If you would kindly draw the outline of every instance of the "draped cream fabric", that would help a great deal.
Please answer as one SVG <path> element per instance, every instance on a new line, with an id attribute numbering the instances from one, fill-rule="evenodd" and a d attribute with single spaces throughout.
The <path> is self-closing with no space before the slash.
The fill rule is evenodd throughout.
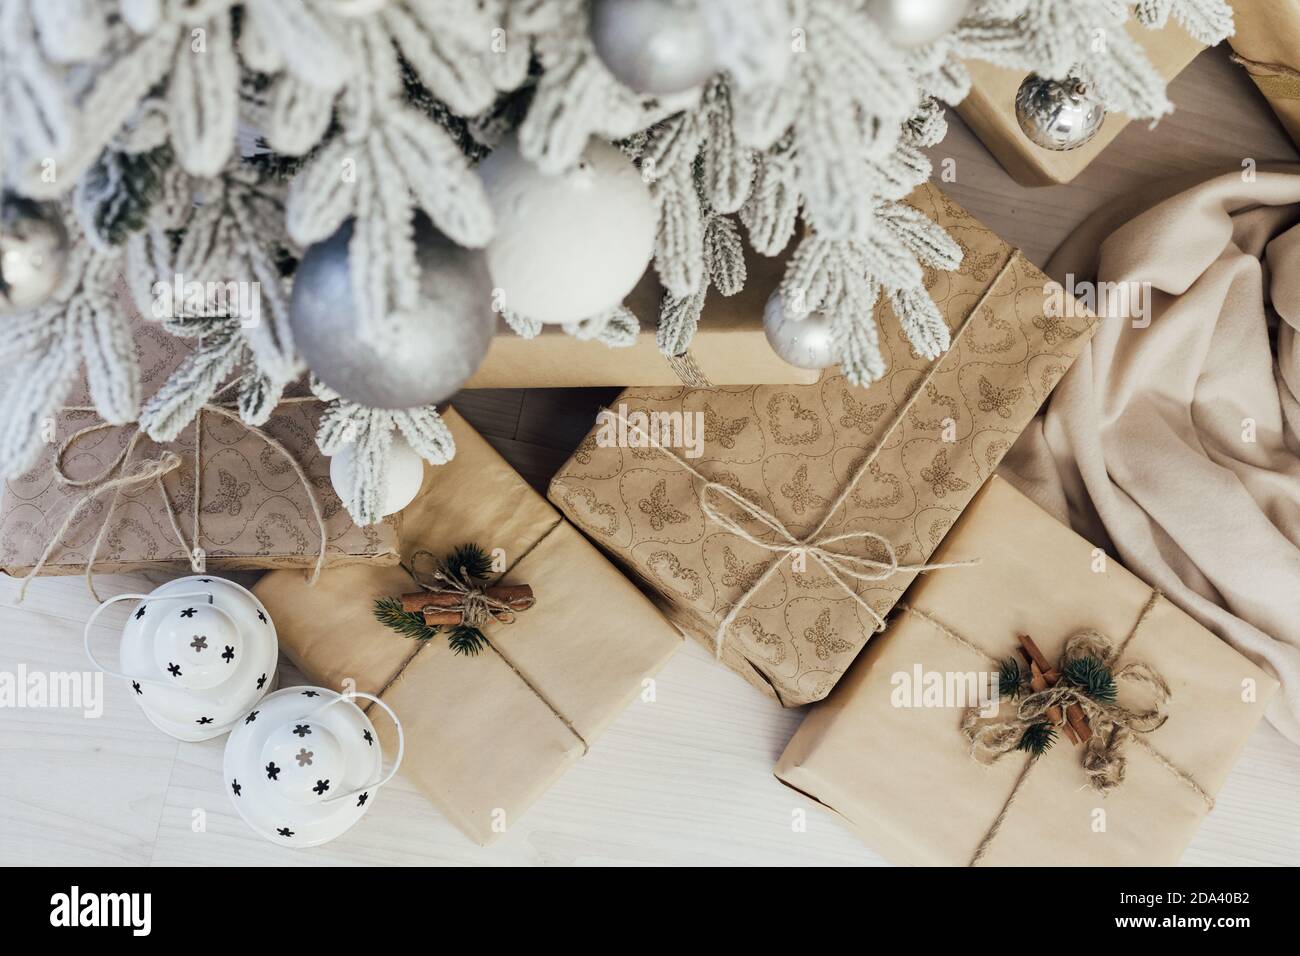
<path id="1" fill-rule="evenodd" d="M 1269 718 L 1288 738 L 1300 740 L 1300 384 L 1300 165 L 1261 168 L 1251 182 L 1240 170 L 1195 182 L 1179 180 L 1102 211 L 1063 243 L 1046 270 L 1056 280 L 1150 283 L 1150 326 L 1137 328 L 1131 317 L 1106 314 L 1095 336 L 1001 467 L 1004 476 L 1095 544 L 1110 545 L 1124 564 L 1224 639 L 1278 676 L 1284 688 L 1269 709 Z"/>

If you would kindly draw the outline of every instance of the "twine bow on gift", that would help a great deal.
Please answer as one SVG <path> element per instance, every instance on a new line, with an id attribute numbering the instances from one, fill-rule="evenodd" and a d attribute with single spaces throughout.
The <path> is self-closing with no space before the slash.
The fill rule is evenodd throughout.
<path id="1" fill-rule="evenodd" d="M 206 572 L 206 552 L 201 547 L 202 438 L 204 415 L 211 414 L 235 422 L 258 437 L 290 464 L 309 500 L 318 530 L 320 545 L 310 581 L 313 585 L 318 578 L 326 555 L 327 533 L 321 508 L 307 476 L 291 452 L 276 439 L 258 427 L 246 424 L 233 410 L 214 403 L 207 403 L 200 407 L 195 420 L 194 483 L 192 516 L 193 538 L 188 538 L 183 532 L 163 479 L 181 467 L 181 457 L 174 451 L 164 450 L 157 458 L 132 459 L 145 434 L 137 425 L 124 448 L 101 473 L 86 479 L 71 479 L 64 470 L 64 458 L 76 444 L 91 434 L 119 426 L 105 421 L 80 429 L 64 440 L 58 448 L 53 465 L 55 480 L 64 487 L 90 490 L 70 508 L 33 567 L 23 579 L 18 598 L 21 602 L 32 579 L 38 575 L 72 525 L 92 502 L 111 492 L 112 497 L 86 560 L 86 582 L 91 594 L 98 600 L 93 581 L 93 570 L 122 493 L 127 490 L 157 484 L 172 531 L 186 554 L 194 574 Z M 282 399 L 281 404 L 320 400 L 314 397 Z M 93 407 L 70 406 L 61 411 L 96 411 Z"/>
<path id="2" fill-rule="evenodd" d="M 982 720 L 977 707 L 966 710 L 961 727 L 969 743 L 972 759 L 988 765 L 1017 750 L 1042 753 L 1053 738 L 1043 729 L 1061 727 L 1069 736 L 1082 729 L 1083 766 L 1093 789 L 1105 796 L 1124 781 L 1126 763 L 1122 747 L 1135 734 L 1150 733 L 1165 723 L 1170 690 L 1163 678 L 1145 662 L 1132 662 L 1112 670 L 1116 649 L 1112 640 L 1094 629 L 1084 629 L 1067 640 L 1059 670 L 1046 679 L 1050 686 L 1024 693 L 1021 686 L 1012 691 L 1020 696 L 1013 714 Z M 1115 700 L 1121 684 L 1149 691 L 1151 706 L 1145 710 L 1131 710 Z"/>
<path id="3" fill-rule="evenodd" d="M 483 578 L 476 576 L 468 564 L 452 561 L 439 565 L 431 552 L 421 550 L 415 553 L 411 560 L 411 574 L 423 594 L 448 597 L 453 600 L 424 604 L 420 610 L 428 618 L 431 613 L 440 613 L 459 617 L 458 624 L 478 630 L 491 621 L 504 625 L 515 623 L 516 612 L 530 609 L 536 601 L 528 585 L 504 586 L 490 586 L 485 584 Z M 434 564 L 433 570 L 426 573 L 419 570 L 418 565 L 424 559 Z"/>
<path id="4" fill-rule="evenodd" d="M 487 583 L 493 571 L 492 560 L 484 549 L 473 543 L 457 547 L 446 559 L 440 561 L 428 550 L 414 552 L 406 569 L 420 591 L 376 600 L 374 609 L 377 619 L 386 626 L 410 638 L 425 641 L 445 632 L 450 647 L 455 653 L 473 656 L 491 645 L 482 629 L 491 621 L 505 626 L 515 623 L 517 612 L 528 610 L 536 603 L 531 587 L 526 584 L 503 585 Z M 433 566 L 426 571 L 420 566 L 426 563 Z"/>
<path id="5" fill-rule="evenodd" d="M 785 559 L 800 555 L 810 558 L 874 621 L 876 632 L 885 629 L 885 619 L 849 584 L 850 580 L 865 582 L 884 581 L 899 573 L 917 573 L 979 564 L 979 559 L 940 563 L 900 564 L 892 543 L 882 535 L 867 530 L 824 534 L 825 527 L 856 486 L 858 477 L 867 470 L 874 457 L 869 454 L 810 534 L 799 539 L 777 518 L 727 485 L 712 480 L 664 447 L 647 432 L 621 412 L 605 409 L 604 413 L 612 416 L 645 439 L 647 447 L 653 447 L 702 482 L 699 498 L 701 511 L 708 520 L 730 533 L 777 556 L 734 603 L 714 634 L 715 656 L 721 657 L 727 631 L 752 599 L 778 570 Z M 766 540 L 756 536 L 711 502 L 709 494 L 716 494 L 730 502 L 773 534 L 777 540 Z M 861 556 L 831 548 L 849 541 L 875 542 L 884 554 L 882 559 Z"/>

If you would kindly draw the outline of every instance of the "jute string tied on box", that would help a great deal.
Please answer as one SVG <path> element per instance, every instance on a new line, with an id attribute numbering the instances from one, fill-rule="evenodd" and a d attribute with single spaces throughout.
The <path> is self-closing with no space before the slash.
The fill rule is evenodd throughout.
<path id="1" fill-rule="evenodd" d="M 1045 720 L 1052 713 L 1078 706 L 1086 716 L 1092 734 L 1084 744 L 1082 765 L 1091 787 L 1104 797 L 1124 783 L 1126 764 L 1123 748 L 1129 741 L 1141 747 L 1163 768 L 1204 801 L 1208 810 L 1214 807 L 1214 798 L 1191 776 L 1154 748 L 1145 736 L 1167 722 L 1166 705 L 1171 696 L 1170 687 L 1154 669 L 1140 661 L 1114 667 L 1163 596 L 1154 588 L 1126 638 L 1117 645 L 1108 637 L 1093 629 L 1080 630 L 1066 642 L 1062 663 L 1093 657 L 1110 667 L 1116 685 L 1125 684 L 1147 691 L 1152 702 L 1146 710 L 1133 710 L 1065 681 L 1024 696 L 1010 715 L 982 718 L 979 707 L 968 708 L 963 715 L 960 728 L 968 743 L 971 758 L 980 763 L 989 765 L 1018 750 L 1026 729 Z M 972 856 L 970 866 L 976 866 L 987 853 L 1032 770 L 1039 764 L 1041 754 L 1030 753 L 1007 799 Z M 998 667 L 999 662 L 974 643 L 929 613 L 907 605 L 899 605 L 899 612 L 917 615 L 950 639 Z"/>
<path id="2" fill-rule="evenodd" d="M 71 526 L 93 501 L 112 493 L 107 510 L 86 560 L 85 578 L 90 593 L 99 600 L 93 581 L 94 567 L 123 492 L 132 488 L 142 488 L 156 483 L 173 533 L 188 557 L 192 571 L 200 574 L 206 572 L 206 552 L 201 548 L 202 436 L 205 415 L 213 415 L 236 423 L 258 437 L 287 461 L 294 471 L 309 501 L 317 527 L 320 543 L 310 583 L 318 579 L 326 555 L 327 534 L 320 504 L 302 467 L 284 445 L 260 428 L 246 424 L 232 408 L 213 401 L 202 405 L 195 419 L 194 484 L 192 518 L 193 537 L 186 537 L 162 479 L 181 467 L 181 457 L 173 451 L 165 450 L 157 458 L 132 460 L 144 434 L 136 424 L 127 445 L 101 473 L 86 479 L 71 479 L 64 470 L 64 458 L 77 443 L 91 434 L 120 426 L 105 421 L 82 428 L 66 438 L 58 448 L 53 465 L 55 480 L 64 487 L 89 490 L 69 510 L 32 569 L 23 577 L 18 600 L 23 600 L 31 580 L 39 574 Z M 320 401 L 312 395 L 282 399 L 281 405 Z M 95 412 L 94 406 L 67 406 L 61 412 Z M 236 384 L 232 383 L 217 393 L 214 399 Z"/>
<path id="3" fill-rule="evenodd" d="M 900 573 L 919 573 L 979 564 L 979 559 L 940 563 L 900 564 L 892 543 L 882 535 L 869 531 L 824 534 L 827 526 L 885 446 L 940 367 L 936 359 L 920 377 L 886 429 L 873 444 L 812 532 L 799 539 L 777 518 L 727 485 L 712 480 L 662 445 L 626 415 L 608 408 L 601 411 L 636 432 L 646 443 L 703 483 L 698 497 L 704 517 L 726 531 L 777 556 L 734 603 L 717 628 L 714 638 L 715 656 L 721 657 L 727 632 L 752 599 L 779 569 L 786 558 L 802 554 L 812 559 L 874 622 L 877 633 L 885 628 L 885 619 L 854 588 L 850 581 L 871 582 L 887 580 Z M 955 348 L 971 321 L 1010 270 L 1020 254 L 1014 249 L 962 321 L 948 348 Z M 710 496 L 720 496 L 770 532 L 776 540 L 768 540 L 754 535 L 715 505 Z M 852 542 L 874 542 L 884 554 L 882 559 L 857 556 L 831 547 Z"/>
<path id="4" fill-rule="evenodd" d="M 1300 71 L 1286 65 L 1252 60 L 1235 53 L 1229 57 L 1233 62 L 1243 66 L 1265 96 L 1281 99 L 1300 99 Z"/>

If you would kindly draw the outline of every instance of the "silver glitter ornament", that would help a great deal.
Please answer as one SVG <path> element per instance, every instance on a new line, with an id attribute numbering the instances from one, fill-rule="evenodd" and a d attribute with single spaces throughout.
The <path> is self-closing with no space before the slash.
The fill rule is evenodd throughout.
<path id="1" fill-rule="evenodd" d="M 719 69 L 716 51 L 704 17 L 696 0 L 594 0 L 591 6 L 590 35 L 597 54 L 608 69 L 620 82 L 638 93 L 659 96 L 681 93 L 699 86 Z"/>
<path id="2" fill-rule="evenodd" d="M 832 347 L 831 319 L 822 312 L 812 312 L 802 317 L 792 316 L 787 310 L 779 288 L 769 298 L 764 309 L 763 322 L 766 338 L 776 354 L 791 365 L 806 369 L 825 369 L 836 363 L 835 354 Z"/>
<path id="3" fill-rule="evenodd" d="M 966 15 L 973 0 L 867 0 L 865 8 L 868 15 L 893 44 L 904 47 L 919 46 L 933 42 L 953 30 Z"/>
<path id="4" fill-rule="evenodd" d="M 1086 84 L 1076 78 L 1053 80 L 1031 74 L 1022 83 L 1015 98 L 1015 113 L 1020 127 L 1027 137 L 1038 146 L 1055 151 L 1067 151 L 1083 146 L 1094 137 L 1106 118 L 1105 106 L 1090 94 Z"/>
<path id="5" fill-rule="evenodd" d="M 498 322 L 492 309 L 491 286 L 481 252 L 460 247 L 439 232 L 422 213 L 416 217 L 416 238 L 422 307 L 392 317 L 401 326 L 392 337 L 381 342 L 360 333 L 353 295 L 348 249 L 353 223 L 345 223 L 332 237 L 310 247 L 296 271 L 289 317 L 295 345 L 312 372 L 342 397 L 368 407 L 394 409 L 431 405 L 444 400 L 459 390 L 485 358 Z"/>
<path id="6" fill-rule="evenodd" d="M 50 297 L 64 277 L 70 252 L 69 237 L 56 207 L 7 194 L 0 201 L 0 316 L 28 311 L 40 305 Z"/>

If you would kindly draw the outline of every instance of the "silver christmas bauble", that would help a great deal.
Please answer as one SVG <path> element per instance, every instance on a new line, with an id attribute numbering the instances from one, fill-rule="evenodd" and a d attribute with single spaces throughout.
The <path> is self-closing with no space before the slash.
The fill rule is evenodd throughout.
<path id="1" fill-rule="evenodd" d="M 0 201 L 0 316 L 29 311 L 47 300 L 59 285 L 66 271 L 70 248 L 69 238 L 56 207 L 7 194 Z"/>
<path id="2" fill-rule="evenodd" d="M 438 231 L 422 213 L 416 217 L 415 237 L 420 275 L 421 307 L 390 317 L 398 326 L 394 335 L 381 342 L 359 331 L 349 261 L 352 222 L 345 223 L 333 236 L 309 248 L 295 275 L 290 311 L 294 343 L 311 371 L 342 397 L 369 407 L 395 409 L 435 404 L 453 395 L 480 365 L 489 348 L 496 326 L 490 283 L 482 253 L 457 246 Z"/>
<path id="3" fill-rule="evenodd" d="M 822 312 L 811 312 L 801 317 L 790 313 L 778 288 L 769 298 L 764 309 L 763 322 L 766 338 L 776 354 L 791 365 L 806 369 L 825 369 L 836 363 L 835 354 L 832 344 L 831 320 Z"/>
<path id="4" fill-rule="evenodd" d="M 972 0 L 867 0 L 865 7 L 867 14 L 894 45 L 906 47 L 919 46 L 933 42 L 953 30 L 966 15 L 972 5 Z"/>
<path id="5" fill-rule="evenodd" d="M 620 82 L 638 93 L 660 96 L 680 93 L 700 85 L 719 69 L 715 48 L 705 19 L 696 0 L 593 0 L 590 17 L 590 35 L 597 54 L 608 69 Z"/>
<path id="6" fill-rule="evenodd" d="M 1105 106 L 1090 94 L 1085 83 L 1077 79 L 1053 80 L 1031 74 L 1022 83 L 1015 98 L 1015 111 L 1018 123 L 1027 137 L 1038 146 L 1055 151 L 1067 151 L 1083 146 L 1095 136 L 1106 118 Z"/>

